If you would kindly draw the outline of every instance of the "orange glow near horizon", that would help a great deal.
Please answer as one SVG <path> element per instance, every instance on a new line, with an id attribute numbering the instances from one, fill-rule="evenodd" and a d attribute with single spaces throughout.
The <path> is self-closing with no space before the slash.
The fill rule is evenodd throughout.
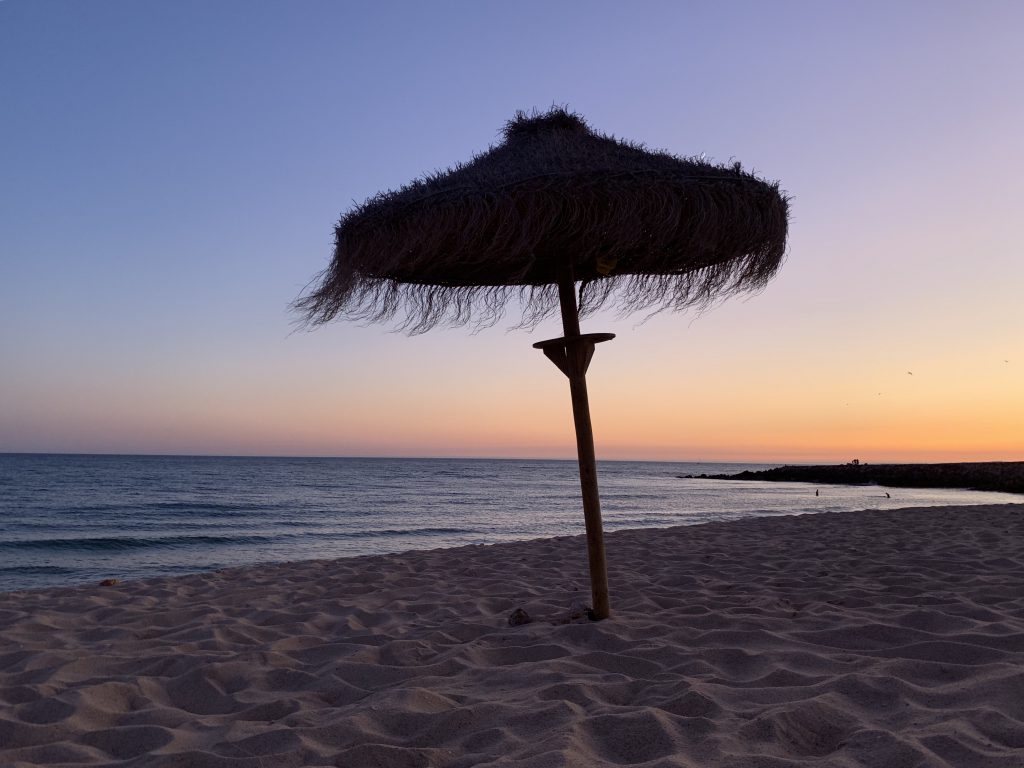
<path id="1" fill-rule="evenodd" d="M 712 346 L 679 360 L 659 358 L 645 347 L 642 329 L 600 349 L 588 377 L 598 458 L 629 460 L 793 462 L 845 462 L 854 458 L 872 462 L 1024 460 L 1024 413 L 1017 393 L 1024 390 L 1016 368 L 966 371 L 953 362 L 872 376 L 848 364 L 829 368 L 787 360 L 771 364 L 751 353 L 726 356 Z M 170 381 L 100 382 L 80 393 L 93 404 L 84 412 L 49 408 L 46 413 L 24 414 L 35 435 L 61 451 L 251 455 L 575 458 L 575 446 L 568 390 L 564 377 L 540 356 L 512 347 L 511 360 L 490 359 L 482 344 L 471 339 L 442 354 L 441 371 L 467 355 L 480 351 L 483 365 L 467 365 L 456 375 L 425 374 L 413 383 L 400 378 L 388 363 L 351 377 L 331 370 L 298 386 L 286 376 L 241 376 L 249 385 L 240 388 L 229 376 L 218 385 L 198 380 L 189 386 Z M 388 335 L 383 343 L 403 361 L 429 359 L 439 348 L 419 349 L 425 340 Z"/>

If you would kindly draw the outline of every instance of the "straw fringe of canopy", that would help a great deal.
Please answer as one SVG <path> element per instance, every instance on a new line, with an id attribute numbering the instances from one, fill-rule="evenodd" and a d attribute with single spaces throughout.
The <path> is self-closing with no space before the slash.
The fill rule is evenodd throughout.
<path id="1" fill-rule="evenodd" d="M 702 307 L 731 293 L 761 290 L 783 262 L 789 203 L 779 189 L 734 165 L 723 166 L 657 152 L 592 132 L 579 117 L 558 109 L 539 116 L 520 114 L 505 127 L 505 142 L 455 169 L 415 181 L 401 190 L 379 194 L 343 216 L 337 226 L 333 261 L 296 305 L 309 324 L 321 324 L 338 317 L 369 322 L 397 320 L 397 328 L 417 334 L 439 325 L 489 326 L 498 320 L 511 300 L 522 302 L 522 326 L 532 326 L 559 310 L 557 283 L 571 269 L 575 280 L 582 282 L 580 312 L 585 315 L 609 304 L 622 312 Z"/>

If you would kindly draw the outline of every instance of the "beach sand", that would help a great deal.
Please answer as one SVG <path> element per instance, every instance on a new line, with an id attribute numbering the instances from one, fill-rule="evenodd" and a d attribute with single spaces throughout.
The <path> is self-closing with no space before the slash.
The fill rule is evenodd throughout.
<path id="1" fill-rule="evenodd" d="M 308 561 L 122 584 L 0 594 L 0 766 L 225 766 L 620 766 L 1024 766 L 1024 504 L 777 517 L 607 534 L 613 617 L 606 621 L 568 620 L 570 602 L 588 596 L 584 541 L 573 537 L 324 561 Z M 507 617 L 520 606 L 534 622 L 509 627 Z"/>

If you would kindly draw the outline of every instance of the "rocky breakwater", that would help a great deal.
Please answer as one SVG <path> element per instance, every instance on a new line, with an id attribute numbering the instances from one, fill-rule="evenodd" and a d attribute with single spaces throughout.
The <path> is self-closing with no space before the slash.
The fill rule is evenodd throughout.
<path id="1" fill-rule="evenodd" d="M 960 488 L 1024 494 L 1024 462 L 975 462 L 920 464 L 875 464 L 863 463 L 856 461 L 840 465 L 796 466 L 790 465 L 759 471 L 745 471 L 737 474 L 701 475 L 695 477 L 715 479 L 777 481 L 842 484 L 874 484 L 891 487 L 944 488 Z"/>

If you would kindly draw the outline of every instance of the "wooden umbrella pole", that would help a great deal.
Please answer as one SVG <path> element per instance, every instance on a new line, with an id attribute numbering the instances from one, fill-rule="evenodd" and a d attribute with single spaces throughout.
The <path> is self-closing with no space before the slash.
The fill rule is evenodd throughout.
<path id="1" fill-rule="evenodd" d="M 559 283 L 559 295 L 565 342 L 567 376 L 569 380 L 577 443 L 580 481 L 586 530 L 592 598 L 592 618 L 596 620 L 607 618 L 610 613 L 605 549 L 598 487 L 594 441 L 585 374 L 594 343 L 580 339 L 578 311 L 573 278 L 569 273 Z"/>

